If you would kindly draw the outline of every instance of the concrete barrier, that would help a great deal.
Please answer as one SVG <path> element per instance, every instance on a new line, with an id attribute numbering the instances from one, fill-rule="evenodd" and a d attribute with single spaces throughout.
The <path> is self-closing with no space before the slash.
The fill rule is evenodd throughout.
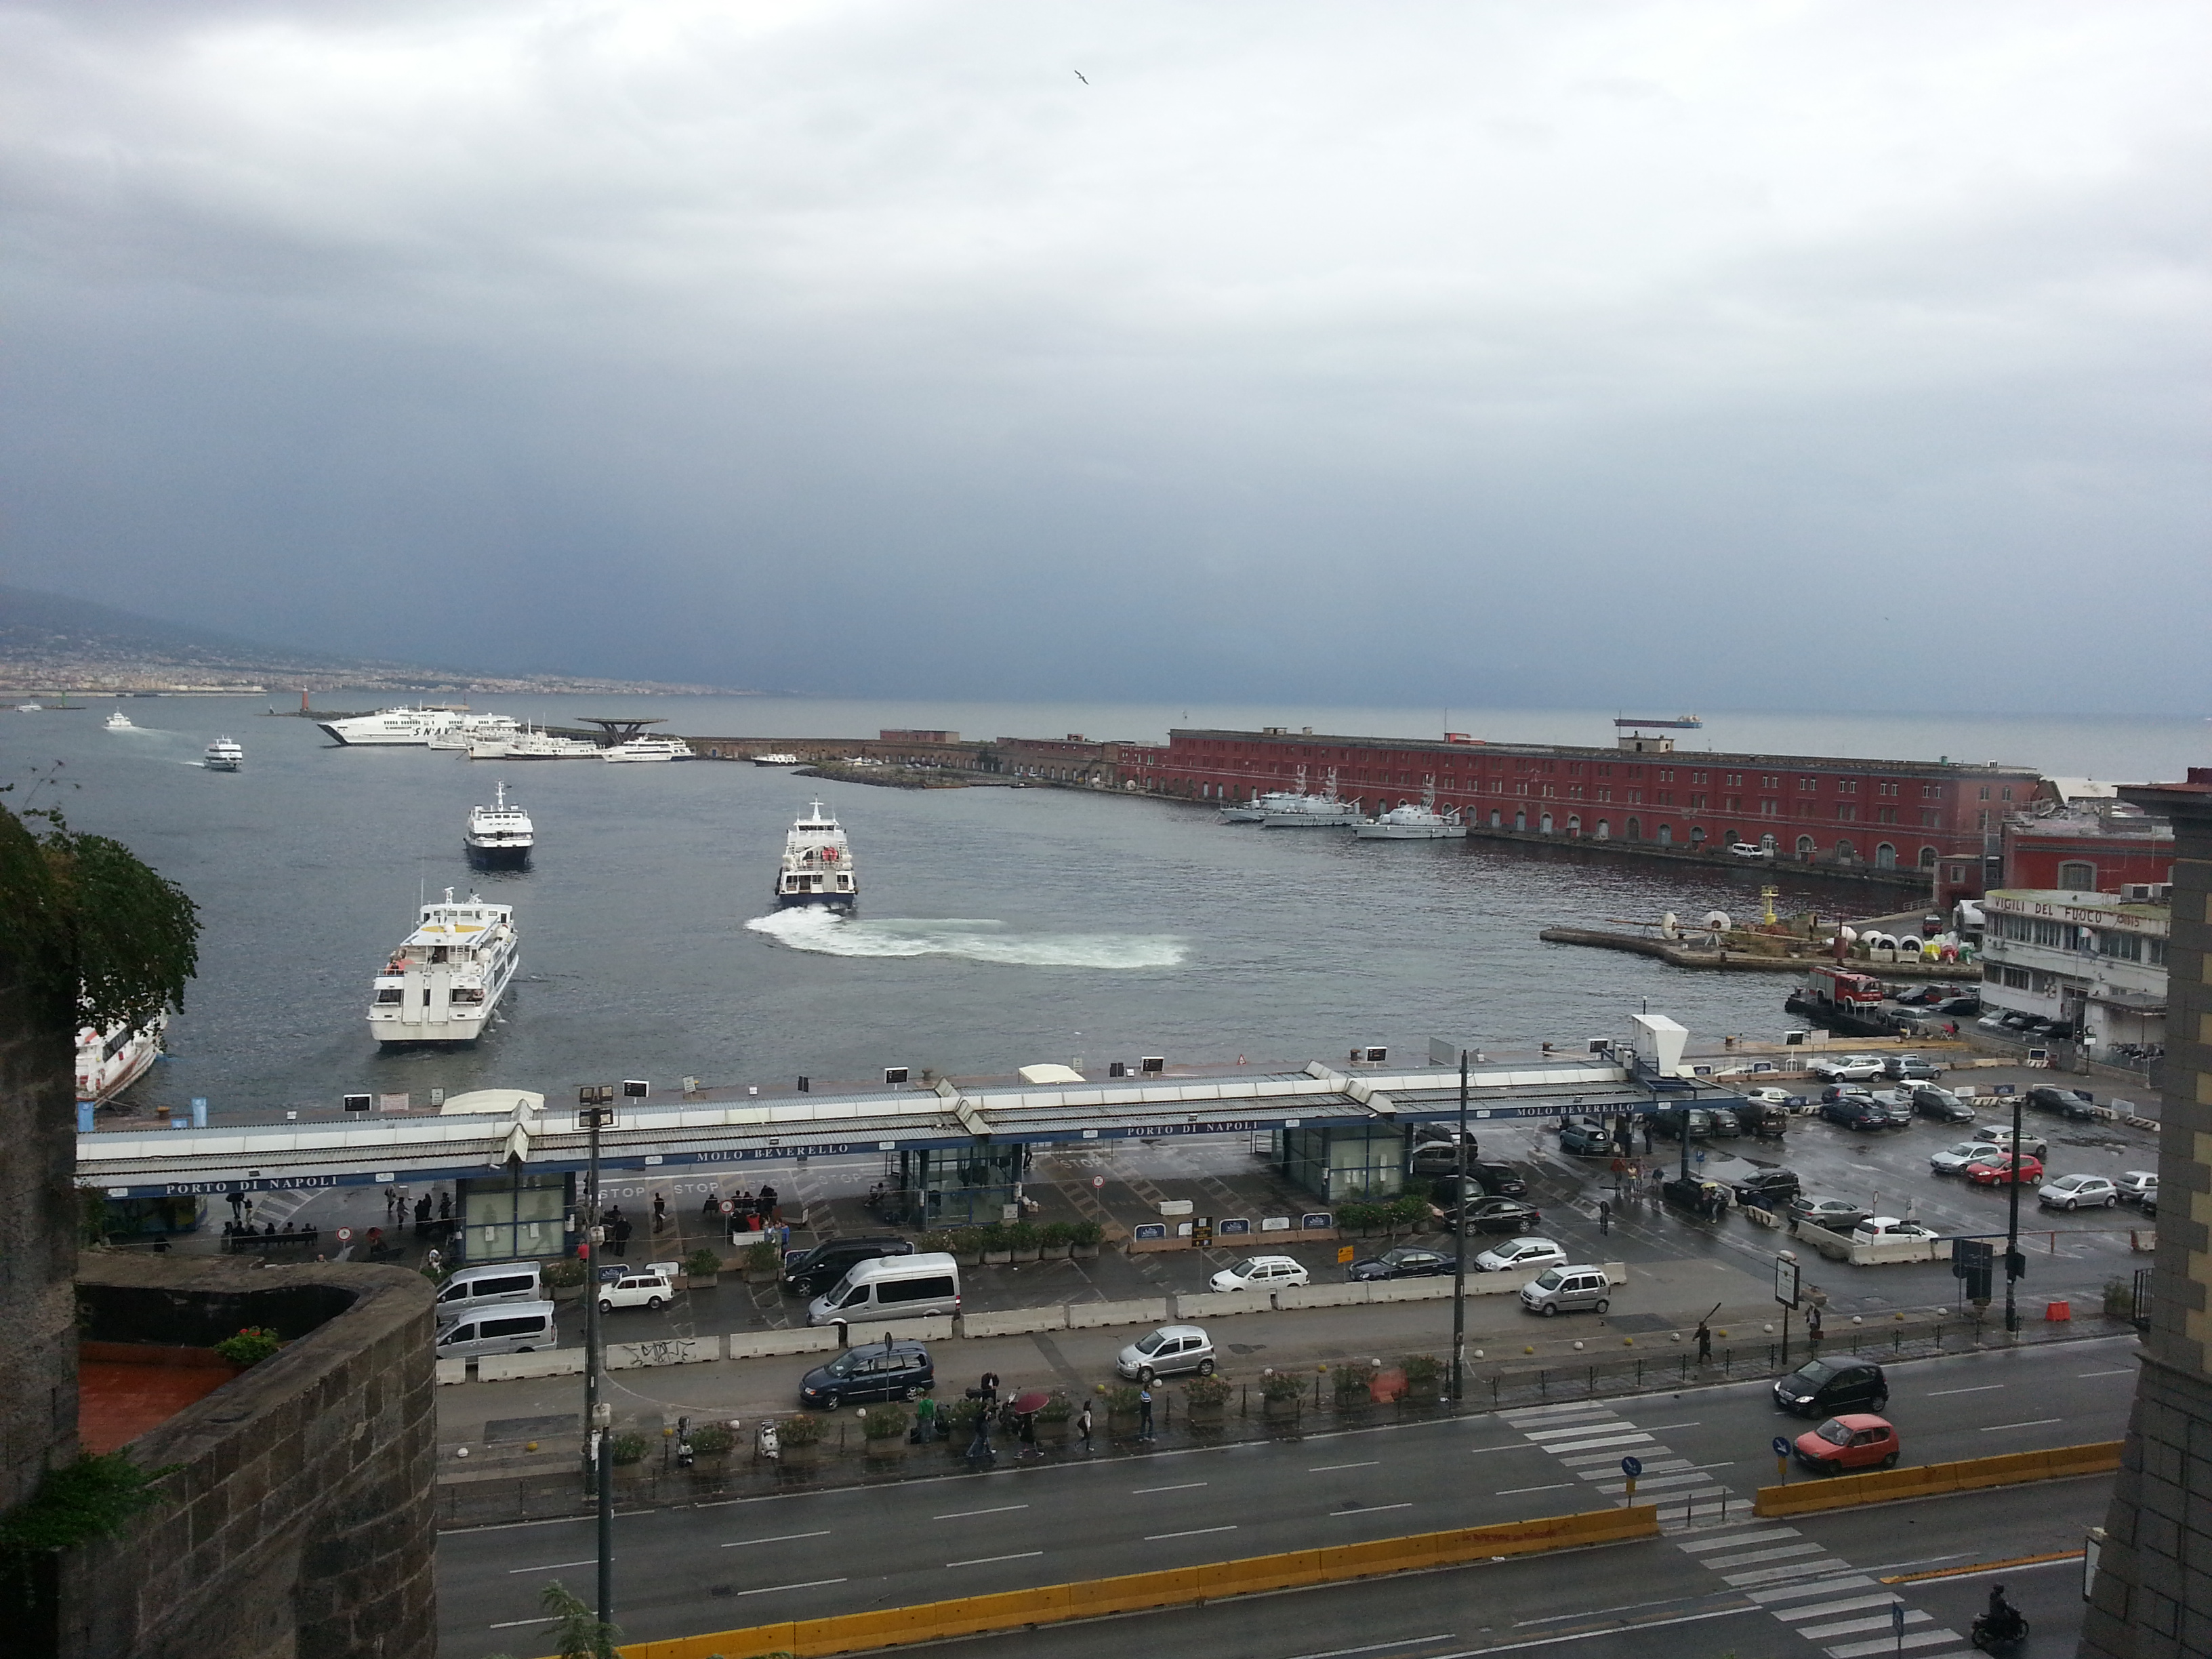
<path id="1" fill-rule="evenodd" d="M 1318 1548 L 880 1610 L 629 1644 L 619 1650 L 628 1659 L 763 1659 L 778 1654 L 806 1659 L 1169 1607 L 1194 1605 L 1239 1595 L 1658 1536 L 1656 1506 L 1635 1506 Z"/>
<path id="2" fill-rule="evenodd" d="M 2114 1471 L 2118 1468 L 2123 1442 L 2109 1442 L 1822 1479 L 1759 1488 L 1753 1512 L 1761 1516 L 1780 1516 Z"/>
<path id="3" fill-rule="evenodd" d="M 1876 1265 L 1905 1262 L 1922 1262 L 1949 1258 L 1950 1243 L 1949 1239 L 1911 1237 L 1868 1242 L 1853 1239 L 1849 1246 L 1849 1259 L 1852 1265 Z"/>
<path id="4" fill-rule="evenodd" d="M 1172 1298 L 1173 1312 L 1170 1317 L 1178 1320 L 1192 1320 L 1274 1310 L 1270 1292 L 1263 1291 L 1178 1294 Z"/>
<path id="5" fill-rule="evenodd" d="M 586 1355 L 582 1348 L 483 1357 L 477 1362 L 477 1380 L 488 1382 L 580 1375 L 585 1368 Z"/>
<path id="6" fill-rule="evenodd" d="M 1275 1306 L 1280 1310 L 1364 1305 L 1370 1302 L 1370 1285 L 1364 1282 L 1334 1284 L 1316 1284 L 1280 1289 L 1274 1292 Z"/>
<path id="7" fill-rule="evenodd" d="M 960 1321 L 960 1334 L 968 1338 L 1021 1335 L 1066 1328 L 1066 1308 L 1062 1304 L 1045 1308 L 962 1315 Z"/>
<path id="8" fill-rule="evenodd" d="M 1443 1275 L 1432 1277 L 1376 1282 L 1370 1286 L 1370 1302 L 1379 1304 L 1396 1303 L 1450 1298 L 1454 1287 L 1452 1278 Z M 1487 1278 L 1492 1275 L 1469 1275 L 1469 1290 L 1473 1291 L 1477 1277 Z"/>
<path id="9" fill-rule="evenodd" d="M 440 1386 L 469 1382 L 469 1361 L 465 1358 L 440 1358 L 435 1361 L 435 1382 Z"/>
<path id="10" fill-rule="evenodd" d="M 605 1364 L 609 1371 L 718 1361 L 724 1358 L 724 1337 L 716 1334 L 704 1337 L 678 1337 L 631 1343 L 609 1344 L 605 1350 Z"/>
<path id="11" fill-rule="evenodd" d="M 835 1326 L 750 1333 L 732 1333 L 726 1338 L 726 1357 L 732 1359 L 787 1356 L 837 1351 L 840 1345 Z"/>
<path id="12" fill-rule="evenodd" d="M 1071 1328 L 1086 1328 L 1127 1324 L 1156 1324 L 1166 1322 L 1169 1316 L 1167 1299 L 1164 1297 L 1138 1300 L 1066 1304 L 1066 1325 Z"/>

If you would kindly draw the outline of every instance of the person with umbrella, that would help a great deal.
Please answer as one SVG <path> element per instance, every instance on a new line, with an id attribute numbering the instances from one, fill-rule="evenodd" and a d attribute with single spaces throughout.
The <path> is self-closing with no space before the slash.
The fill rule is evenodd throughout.
<path id="1" fill-rule="evenodd" d="M 1049 1395 L 1042 1390 L 1024 1391 L 1013 1399 L 1010 1408 L 1014 1419 L 1016 1433 L 1022 1448 L 1019 1456 L 1024 1460 L 1042 1455 L 1036 1432 L 1036 1414 L 1049 1401 Z"/>

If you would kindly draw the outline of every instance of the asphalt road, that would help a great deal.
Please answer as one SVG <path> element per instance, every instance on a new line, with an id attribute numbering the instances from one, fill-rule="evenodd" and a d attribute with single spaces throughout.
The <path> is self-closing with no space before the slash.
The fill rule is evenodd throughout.
<path id="1" fill-rule="evenodd" d="M 1628 1400 L 1024 1470 L 1006 1458 L 991 1472 L 624 1515 L 617 1522 L 617 1617 L 629 1639 L 646 1639 L 1415 1532 L 1581 1510 L 1619 1500 L 1620 1455 L 1644 1460 L 1640 1498 L 1659 1500 L 1668 1523 L 1728 1521 L 1759 1533 L 1747 1511 L 1752 1490 L 1775 1477 L 1768 1440 L 1806 1425 L 1775 1412 L 1765 1386 L 1745 1384 Z M 1894 1369 L 1891 1412 L 1911 1463 L 2120 1437 L 2135 1386 L 2134 1340 L 2120 1338 L 1921 1362 Z M 589 1586 L 593 1527 L 585 1519 L 447 1533 L 440 1541 L 441 1650 L 453 1659 L 535 1651 L 538 1592 L 549 1578 Z M 1494 1582 L 1528 1586 L 1516 1606 L 1568 1613 L 1630 1603 L 1628 1558 L 1616 1552 L 1487 1571 Z M 1953 1554 L 1960 1536 L 1904 1543 L 1900 1528 L 1954 1527 L 1928 1504 L 1875 1516 L 1798 1523 L 1779 1564 L 1804 1571 L 1805 1541 L 1864 1523 L 1870 1550 L 1835 1544 L 1848 1565 Z M 1486 1589 L 1481 1625 L 1455 1613 L 1427 1632 L 1447 1644 L 1493 1644 L 1501 1626 Z M 1641 1545 L 1658 1596 L 1683 1599 L 1684 1556 Z M 1993 1498 L 2051 1525 L 2063 1503 Z M 1417 1607 L 1452 1574 L 1399 1589 L 1394 1606 Z M 1282 1646 L 1272 1635 L 1251 1653 L 1318 1653 L 1327 1642 Z M 1762 1613 L 1757 1652 L 1780 1651 L 1775 1620 Z M 1321 1598 L 1317 1594 L 1268 1601 L 1263 1621 Z M 1767 1585 L 1760 1579 L 1692 1588 L 1691 1597 Z M 1288 1641 L 1310 1627 L 1292 1611 L 1291 1626 L 1265 1625 Z M 1732 1551 L 1710 1559 L 1752 1571 Z M 1373 1588 L 1328 1594 L 1358 1599 Z"/>

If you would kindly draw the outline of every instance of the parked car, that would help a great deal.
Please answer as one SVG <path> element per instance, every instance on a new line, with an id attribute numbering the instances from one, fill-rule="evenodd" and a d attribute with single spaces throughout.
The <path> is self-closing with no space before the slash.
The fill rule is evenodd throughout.
<path id="1" fill-rule="evenodd" d="M 860 1261 L 884 1256 L 912 1254 L 915 1248 L 912 1239 L 894 1236 L 874 1236 L 832 1240 L 803 1250 L 788 1251 L 785 1255 L 780 1277 L 781 1288 L 787 1292 L 811 1297 L 835 1285 L 852 1267 Z"/>
<path id="2" fill-rule="evenodd" d="M 1826 1105 L 1846 1100 L 1871 1098 L 1873 1091 L 1862 1084 L 1831 1084 L 1822 1089 L 1819 1096 L 1819 1104 Z"/>
<path id="3" fill-rule="evenodd" d="M 1566 1123 L 1560 1131 L 1560 1148 L 1564 1153 L 1578 1156 L 1608 1156 L 1616 1151 L 1614 1141 L 1603 1125 L 1593 1120 L 1577 1119 Z"/>
<path id="4" fill-rule="evenodd" d="M 1247 1258 L 1213 1275 L 1209 1282 L 1212 1291 L 1218 1292 L 1270 1290 L 1310 1284 L 1310 1276 L 1307 1269 L 1294 1259 L 1285 1255 L 1258 1255 Z"/>
<path id="5" fill-rule="evenodd" d="M 1499 1160 L 1489 1159 L 1469 1164 L 1469 1174 L 1480 1183 L 1490 1195 L 1517 1198 L 1524 1196 L 1528 1190 L 1526 1182 L 1510 1164 Z"/>
<path id="6" fill-rule="evenodd" d="M 1801 1180 L 1794 1172 L 1783 1168 L 1762 1170 L 1732 1184 L 1732 1193 L 1736 1204 L 1774 1212 L 1785 1209 L 1802 1190 Z"/>
<path id="7" fill-rule="evenodd" d="M 1911 1055 L 1891 1055 L 1885 1059 L 1882 1074 L 1887 1078 L 1905 1081 L 1933 1081 L 1943 1075 L 1943 1068 L 1918 1056 Z"/>
<path id="8" fill-rule="evenodd" d="M 1152 1376 L 1188 1372 L 1204 1376 L 1213 1373 L 1216 1352 L 1207 1334 L 1201 1327 L 1178 1324 L 1161 1327 L 1142 1339 L 1121 1349 L 1115 1369 L 1125 1378 L 1139 1380 Z"/>
<path id="9" fill-rule="evenodd" d="M 1748 842 L 1735 842 L 1729 845 L 1728 851 L 1732 856 L 1743 861 L 1772 861 L 1776 857 L 1776 851 L 1772 847 Z"/>
<path id="10" fill-rule="evenodd" d="M 1894 1468 L 1902 1452 L 1895 1428 L 1884 1418 L 1873 1414 L 1854 1413 L 1834 1418 L 1797 1437 L 1793 1445 L 1797 1460 L 1819 1474 L 1835 1474 L 1855 1470 Z"/>
<path id="11" fill-rule="evenodd" d="M 854 1346 L 828 1363 L 806 1372 L 800 1383 L 799 1395 L 803 1409 L 832 1411 L 847 1403 L 911 1400 L 935 1387 L 933 1365 L 928 1349 L 918 1341 L 894 1340 Z"/>
<path id="12" fill-rule="evenodd" d="M 1778 1408 L 1808 1417 L 1855 1408 L 1882 1410 L 1889 1401 L 1885 1373 L 1878 1363 L 1853 1355 L 1832 1358 L 1815 1358 L 1772 1384 L 1773 1397 Z"/>
<path id="13" fill-rule="evenodd" d="M 2155 1171 L 2130 1171 L 2123 1174 L 2116 1184 L 2120 1202 L 2140 1205 L 2147 1200 L 2154 1205 L 2159 1186 L 2159 1176 Z"/>
<path id="14" fill-rule="evenodd" d="M 2039 1187 L 2037 1195 L 2041 1205 L 2073 1211 L 2084 1207 L 2109 1207 L 2119 1202 L 2119 1192 L 2116 1183 L 2106 1177 L 2074 1173 L 2047 1181 Z"/>
<path id="15" fill-rule="evenodd" d="M 1871 1097 L 1837 1100 L 1824 1105 L 1820 1112 L 1822 1117 L 1842 1127 L 1862 1132 L 1875 1131 L 1893 1127 L 1893 1120 L 1888 1110 Z"/>
<path id="16" fill-rule="evenodd" d="M 1950 1123 L 1972 1122 L 1976 1115 L 1974 1109 L 1954 1093 L 1937 1085 L 1924 1083 L 1914 1086 L 1911 1092 L 1911 1109 L 1917 1115 Z"/>
<path id="17" fill-rule="evenodd" d="M 1902 1240 L 1933 1239 L 1938 1236 L 1935 1230 L 1917 1221 L 1893 1217 L 1869 1217 L 1851 1231 L 1854 1242 L 1877 1243 Z"/>
<path id="18" fill-rule="evenodd" d="M 2093 1109 L 2094 1097 L 2087 1091 L 2039 1085 L 2027 1090 L 2024 1097 L 2028 1105 L 2042 1109 L 2055 1111 L 2071 1121 L 2092 1121 L 2096 1117 Z"/>
<path id="19" fill-rule="evenodd" d="M 1772 1086 L 1761 1086 L 1745 1090 L 1743 1093 L 1746 1099 L 1761 1103 L 1787 1107 L 1796 1098 L 1785 1090 Z"/>
<path id="20" fill-rule="evenodd" d="M 1833 1231 L 1848 1233 L 1870 1214 L 1867 1207 L 1847 1199 L 1816 1196 L 1802 1193 L 1789 1204 L 1789 1219 L 1793 1225 L 1805 1222 Z"/>
<path id="21" fill-rule="evenodd" d="M 1563 1264 L 1567 1261 L 1566 1252 L 1558 1243 L 1546 1237 L 1519 1237 L 1494 1245 L 1474 1257 L 1471 1265 L 1479 1272 L 1522 1271 Z"/>
<path id="22" fill-rule="evenodd" d="M 1897 1004 L 1905 1006 L 1920 1006 L 1942 994 L 1940 988 L 1932 984 L 1908 988 L 1897 993 L 1893 999 Z"/>
<path id="23" fill-rule="evenodd" d="M 1965 1172 L 1968 1180 L 1977 1185 L 1992 1186 L 2011 1183 L 2017 1184 L 2040 1183 L 2044 1174 L 2044 1167 L 2039 1158 L 2024 1155 L 2015 1158 L 2008 1154 L 2000 1154 L 1995 1158 L 1970 1164 Z"/>
<path id="24" fill-rule="evenodd" d="M 1883 1059 L 1874 1055 L 1859 1054 L 1818 1059 L 1813 1061 L 1808 1068 L 1813 1073 L 1829 1082 L 1847 1081 L 1863 1081 L 1881 1075 L 1883 1069 Z"/>
<path id="25" fill-rule="evenodd" d="M 599 1309 L 604 1315 L 618 1308 L 644 1307 L 649 1310 L 658 1310 L 673 1298 L 675 1292 L 672 1279 L 659 1272 L 625 1273 L 613 1280 L 601 1285 L 599 1296 Z"/>
<path id="26" fill-rule="evenodd" d="M 2048 1156 L 2048 1143 L 2039 1132 L 2024 1127 L 2020 1136 L 2020 1151 L 2039 1158 Z M 2009 1124 L 1991 1127 L 1986 1126 L 1973 1132 L 1978 1138 L 1985 1139 L 2009 1150 L 2013 1136 Z"/>
<path id="27" fill-rule="evenodd" d="M 1346 1268 L 1346 1279 L 1353 1281 L 1382 1280 L 1453 1273 L 1455 1258 L 1436 1251 L 1401 1246 L 1384 1252 L 1379 1255 L 1355 1261 Z"/>
<path id="28" fill-rule="evenodd" d="M 1981 1006 L 1978 997 L 1968 994 L 1949 997 L 1937 1004 L 1932 1005 L 1932 1011 L 1949 1017 L 1962 1018 L 1979 1015 Z"/>
<path id="29" fill-rule="evenodd" d="M 1930 1157 L 1931 1171 L 1938 1175 L 1961 1175 L 1972 1164 L 2002 1156 L 2005 1149 L 2002 1145 L 1986 1138 L 1970 1138 Z"/>
<path id="30" fill-rule="evenodd" d="M 1518 1295 L 1524 1310 L 1550 1317 L 1564 1311 L 1592 1311 L 1603 1315 L 1609 1308 L 1611 1284 L 1603 1267 L 1592 1264 L 1555 1266 L 1522 1286 Z"/>
<path id="31" fill-rule="evenodd" d="M 1515 1233 L 1525 1231 L 1531 1224 L 1541 1221 L 1540 1211 L 1523 1200 L 1504 1197 L 1486 1197 L 1473 1200 L 1461 1207 L 1461 1214 L 1469 1232 Z M 1448 1212 L 1440 1214 L 1445 1231 L 1453 1231 L 1459 1218 Z"/>

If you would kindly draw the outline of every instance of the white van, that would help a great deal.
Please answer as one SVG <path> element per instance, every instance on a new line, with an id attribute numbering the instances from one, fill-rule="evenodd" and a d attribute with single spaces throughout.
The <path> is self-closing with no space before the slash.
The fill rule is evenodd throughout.
<path id="1" fill-rule="evenodd" d="M 468 1311 L 439 1333 L 434 1351 L 437 1358 L 469 1358 L 558 1348 L 559 1341 L 555 1325 L 555 1306 L 550 1301 L 501 1303 Z"/>
<path id="2" fill-rule="evenodd" d="M 513 1302 L 537 1302 L 545 1299 L 539 1265 L 537 1261 L 515 1261 L 459 1269 L 441 1287 L 436 1300 L 436 1318 L 441 1326 L 486 1305 Z"/>
<path id="3" fill-rule="evenodd" d="M 958 1267 L 950 1254 L 936 1253 L 872 1258 L 855 1263 L 831 1289 L 810 1303 L 809 1323 L 814 1325 L 957 1314 L 960 1304 Z"/>

